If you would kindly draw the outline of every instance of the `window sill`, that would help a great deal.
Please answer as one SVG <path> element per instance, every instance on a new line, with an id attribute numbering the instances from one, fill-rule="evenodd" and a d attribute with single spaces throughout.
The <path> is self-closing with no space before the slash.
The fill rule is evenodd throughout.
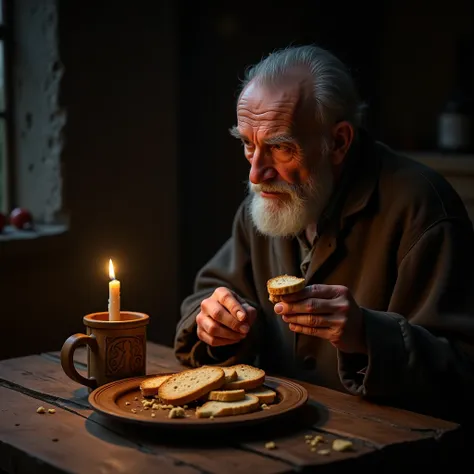
<path id="1" fill-rule="evenodd" d="M 6 226 L 3 231 L 0 235 L 0 246 L 3 242 L 15 240 L 24 240 L 39 239 L 45 237 L 62 234 L 67 231 L 67 227 L 63 225 L 37 225 L 34 230 L 26 230 L 24 231 L 18 230 L 10 226 Z"/>
<path id="2" fill-rule="evenodd" d="M 34 230 L 20 231 L 8 226 L 0 234 L 0 256 L 2 259 L 7 258 L 13 258 L 30 257 L 38 254 L 49 253 L 53 253 L 57 254 L 63 247 L 68 237 L 68 227 L 64 225 L 37 225 Z"/>

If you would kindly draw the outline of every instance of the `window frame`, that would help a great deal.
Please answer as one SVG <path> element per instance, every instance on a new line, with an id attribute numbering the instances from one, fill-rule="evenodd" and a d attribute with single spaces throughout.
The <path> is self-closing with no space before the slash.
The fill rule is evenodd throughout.
<path id="1" fill-rule="evenodd" d="M 0 118 L 4 120 L 5 128 L 5 139 L 4 150 L 5 154 L 3 166 L 4 173 L 2 187 L 1 191 L 3 195 L 3 207 L 0 212 L 8 213 L 8 211 L 14 203 L 15 189 L 14 144 L 14 103 L 12 78 L 13 74 L 13 20 L 12 22 L 13 7 L 12 0 L 3 0 L 1 5 L 3 22 L 0 25 L 0 38 L 3 42 L 4 70 L 4 110 L 0 112 Z"/>

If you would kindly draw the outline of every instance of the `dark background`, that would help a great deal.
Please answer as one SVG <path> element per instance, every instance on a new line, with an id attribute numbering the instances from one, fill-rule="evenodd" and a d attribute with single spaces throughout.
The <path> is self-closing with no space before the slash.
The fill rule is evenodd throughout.
<path id="1" fill-rule="evenodd" d="M 265 1 L 247 3 L 202 1 L 118 2 L 104 1 L 86 2 L 59 0 L 59 47 L 65 71 L 61 86 L 61 105 L 68 111 L 63 154 L 64 208 L 70 219 L 69 233 L 46 241 L 35 251 L 25 251 L 21 242 L 1 251 L 0 279 L 4 341 L 0 346 L 0 358 L 48 350 L 59 350 L 64 340 L 74 332 L 83 331 L 82 315 L 107 309 L 107 260 L 113 257 L 122 287 L 122 309 L 148 312 L 151 317 L 148 339 L 171 345 L 182 299 L 190 292 L 197 271 L 229 236 L 234 212 L 243 197 L 248 170 L 240 145 L 227 132 L 235 122 L 236 90 L 245 68 L 273 50 L 287 45 L 313 42 L 331 50 L 350 66 L 363 99 L 369 104 L 367 126 L 374 136 L 395 148 L 413 152 L 436 149 L 436 117 L 453 85 L 456 40 L 464 33 L 473 33 L 473 8 L 470 0 L 454 0 L 438 5 L 430 1 L 388 0 L 370 5 L 366 2 L 293 1 L 284 3 Z"/>

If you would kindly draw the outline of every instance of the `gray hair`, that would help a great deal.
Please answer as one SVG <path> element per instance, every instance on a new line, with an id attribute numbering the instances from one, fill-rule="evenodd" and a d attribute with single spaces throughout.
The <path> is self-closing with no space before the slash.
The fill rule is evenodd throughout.
<path id="1" fill-rule="evenodd" d="M 290 70 L 300 66 L 307 68 L 313 84 L 313 92 L 316 105 L 316 119 L 325 132 L 333 124 L 341 120 L 346 120 L 352 124 L 356 130 L 362 125 L 364 106 L 360 99 L 354 82 L 348 69 L 340 60 L 328 51 L 313 45 L 292 46 L 273 52 L 260 62 L 246 70 L 241 86 L 242 92 L 251 80 L 255 80 L 262 84 L 276 82 Z"/>

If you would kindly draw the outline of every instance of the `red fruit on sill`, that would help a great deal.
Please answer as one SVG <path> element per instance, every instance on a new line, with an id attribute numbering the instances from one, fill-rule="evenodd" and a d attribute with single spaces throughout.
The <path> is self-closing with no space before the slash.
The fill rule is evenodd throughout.
<path id="1" fill-rule="evenodd" d="M 10 224 L 18 229 L 22 230 L 31 229 L 33 224 L 33 219 L 31 213 L 27 209 L 21 208 L 15 208 L 10 214 Z"/>
<path id="2" fill-rule="evenodd" d="M 2 232 L 6 224 L 7 220 L 6 216 L 2 213 L 0 213 L 0 232 Z"/>

